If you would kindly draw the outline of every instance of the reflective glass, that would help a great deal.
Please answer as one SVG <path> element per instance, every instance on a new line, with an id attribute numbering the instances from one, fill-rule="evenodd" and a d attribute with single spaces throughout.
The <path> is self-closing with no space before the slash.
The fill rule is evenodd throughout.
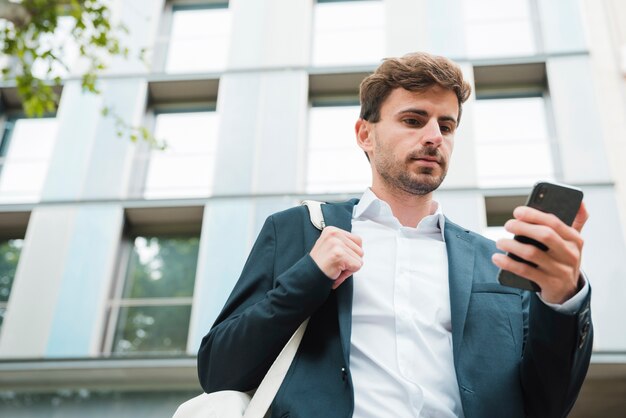
<path id="1" fill-rule="evenodd" d="M 186 348 L 191 308 L 190 304 L 180 306 L 144 306 L 120 307 L 119 314 L 112 351 L 118 354 L 183 354 Z"/>
<path id="2" fill-rule="evenodd" d="M 8 301 L 13 283 L 23 244 L 23 239 L 14 239 L 0 242 L 0 303 Z"/>
<path id="3" fill-rule="evenodd" d="M 150 159 L 144 189 L 144 197 L 148 198 L 201 197 L 210 195 L 213 176 L 215 148 L 218 126 L 217 112 L 205 111 L 207 112 L 175 113 L 165 113 L 156 115 L 155 137 L 166 141 L 167 145 L 166 150 L 153 150 L 150 155 Z"/>
<path id="4" fill-rule="evenodd" d="M 155 298 L 190 297 L 193 291 L 198 253 L 199 237 L 140 237 L 135 238 L 128 268 L 123 298 Z"/>
<path id="5" fill-rule="evenodd" d="M 370 184 L 371 172 L 369 164 L 363 152 L 357 145 L 354 130 L 354 125 L 359 115 L 359 106 L 327 106 L 323 107 L 311 107 L 309 113 L 309 140 L 307 158 L 307 178 L 306 191 L 310 193 L 337 192 L 361 192 Z"/>
<path id="6" fill-rule="evenodd" d="M 172 18 L 172 25 L 165 68 L 167 73 L 196 72 L 221 71 L 226 67 L 231 29 L 231 14 L 227 8 L 209 8 L 205 9 L 174 10 Z"/>
<path id="7" fill-rule="evenodd" d="M 0 165 L 0 202 L 27 202 L 38 201 L 42 190 L 56 139 L 58 126 L 56 118 L 39 118 L 35 119 L 18 119 L 6 123 L 13 128 L 5 131 L 1 148 Z"/>
<path id="8" fill-rule="evenodd" d="M 539 180 L 554 180 L 554 171 L 550 137 L 548 132 L 543 98 L 539 97 L 530 98 L 518 98 L 479 100 L 475 103 L 474 116 L 476 139 L 476 150 L 479 184 L 484 187 L 501 186 L 528 186 Z"/>
<path id="9" fill-rule="evenodd" d="M 316 4 L 315 11 L 313 34 L 314 38 L 313 47 L 313 65 L 320 66 L 369 64 L 377 63 L 384 57 L 385 35 L 385 13 L 384 2 L 377 0 L 369 0 L 365 1 L 333 2 Z"/>
<path id="10" fill-rule="evenodd" d="M 497 0 L 463 0 L 466 28 L 466 45 L 468 55 L 472 58 L 535 55 L 537 51 L 531 10 L 528 0 L 513 0 L 504 2 Z"/>

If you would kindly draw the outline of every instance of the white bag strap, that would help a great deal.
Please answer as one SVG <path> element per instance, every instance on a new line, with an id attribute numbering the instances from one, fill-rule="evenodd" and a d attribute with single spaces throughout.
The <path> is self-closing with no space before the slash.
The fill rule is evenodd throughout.
<path id="1" fill-rule="evenodd" d="M 321 231 L 325 226 L 324 216 L 322 212 L 321 205 L 325 203 L 323 202 L 312 200 L 303 200 L 301 204 L 308 207 L 311 222 L 315 227 Z"/>
<path id="2" fill-rule="evenodd" d="M 257 389 L 244 415 L 244 418 L 263 418 L 270 407 L 294 358 L 307 326 L 309 319 L 307 318 L 299 327 L 282 350 L 270 368 Z"/>
<path id="3" fill-rule="evenodd" d="M 298 328 L 282 350 L 270 368 L 257 389 L 244 415 L 244 418 L 263 418 L 269 409 L 283 381 L 294 358 L 306 329 L 309 319 L 307 318 Z M 321 208 L 323 202 L 311 200 L 304 200 L 301 204 L 308 207 L 311 223 L 320 231 L 326 226 Z"/>

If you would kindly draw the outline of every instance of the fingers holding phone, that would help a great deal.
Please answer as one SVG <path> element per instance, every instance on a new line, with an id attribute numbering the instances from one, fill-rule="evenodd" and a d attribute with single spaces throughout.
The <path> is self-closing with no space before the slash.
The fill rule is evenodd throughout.
<path id="1" fill-rule="evenodd" d="M 506 223 L 505 228 L 515 235 L 514 239 L 500 239 L 496 245 L 508 255 L 494 254 L 493 261 L 501 270 L 498 276 L 500 284 L 540 292 L 542 297 L 546 302 L 561 303 L 573 296 L 578 289 L 583 241 L 580 232 L 589 215 L 582 203 L 582 192 L 578 189 L 551 183 L 537 183 L 527 202 L 527 207 L 519 207 L 514 212 L 514 218 Z"/>
<path id="2" fill-rule="evenodd" d="M 521 207 L 516 209 L 514 213 L 515 219 L 508 221 L 504 228 L 515 235 L 527 237 L 544 245 L 545 250 L 531 243 L 527 243 L 514 239 L 502 239 L 497 242 L 497 248 L 523 259 L 523 261 L 501 254 L 495 254 L 493 259 L 495 264 L 502 269 L 533 282 L 537 285 L 542 297 L 546 302 L 555 303 L 561 303 L 572 297 L 578 289 L 583 242 L 579 232 L 574 228 L 567 225 L 554 216 L 528 207 Z"/>

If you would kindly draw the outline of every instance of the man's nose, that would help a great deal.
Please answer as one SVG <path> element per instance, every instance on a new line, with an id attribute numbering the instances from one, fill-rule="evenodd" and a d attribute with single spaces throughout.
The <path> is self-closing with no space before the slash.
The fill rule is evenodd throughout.
<path id="1" fill-rule="evenodd" d="M 437 146 L 441 144 L 443 140 L 443 137 L 438 121 L 434 119 L 430 119 L 426 125 L 423 130 L 422 141 L 425 145 L 426 144 Z"/>

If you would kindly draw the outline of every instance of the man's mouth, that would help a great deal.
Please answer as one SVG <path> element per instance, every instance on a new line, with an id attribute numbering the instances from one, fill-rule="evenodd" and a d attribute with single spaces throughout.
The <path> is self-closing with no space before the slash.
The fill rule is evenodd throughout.
<path id="1" fill-rule="evenodd" d="M 436 164 L 441 164 L 440 160 L 439 159 L 435 157 L 425 156 L 421 156 L 419 157 L 413 157 L 412 160 L 419 161 L 423 163 Z"/>

